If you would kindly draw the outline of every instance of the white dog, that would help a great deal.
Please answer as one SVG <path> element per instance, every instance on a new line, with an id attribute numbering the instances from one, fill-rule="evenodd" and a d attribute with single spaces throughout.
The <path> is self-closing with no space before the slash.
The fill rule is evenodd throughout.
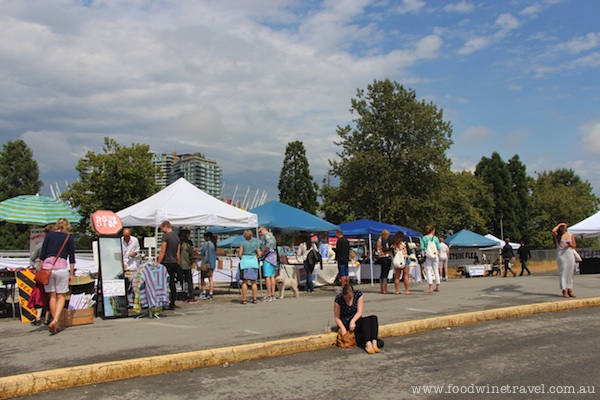
<path id="1" fill-rule="evenodd" d="M 285 278 L 281 276 L 277 276 L 275 280 L 279 291 L 279 299 L 284 299 L 284 293 L 285 289 L 290 289 L 294 292 L 294 297 L 299 297 L 298 283 L 295 279 L 291 278 Z"/>

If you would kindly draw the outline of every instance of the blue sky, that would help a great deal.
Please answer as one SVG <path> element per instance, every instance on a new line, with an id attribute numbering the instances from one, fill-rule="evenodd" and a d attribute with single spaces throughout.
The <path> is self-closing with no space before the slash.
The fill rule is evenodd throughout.
<path id="1" fill-rule="evenodd" d="M 481 158 L 497 150 L 506 161 L 517 153 L 532 177 L 537 172 L 569 167 L 593 185 L 595 193 L 600 195 L 600 22 L 600 2 L 596 0 L 522 0 L 484 1 L 380 0 L 298 1 L 287 0 L 137 1 L 0 0 L 0 132 L 2 143 L 21 138 L 33 149 L 45 186 L 44 195 L 56 181 L 63 191 L 66 183 L 76 179 L 75 164 L 89 150 L 100 153 L 104 135 L 112 137 L 122 144 L 148 143 L 154 151 L 201 152 L 222 166 L 226 193 L 266 190 L 270 199 L 278 198 L 277 184 L 287 142 L 303 140 L 314 179 L 320 183 L 327 173 L 328 160 L 336 159 L 336 126 L 351 123 L 350 98 L 375 80 L 389 78 L 417 91 L 418 97 L 438 104 L 453 127 L 453 145 L 448 152 L 454 170 L 473 169 Z"/>

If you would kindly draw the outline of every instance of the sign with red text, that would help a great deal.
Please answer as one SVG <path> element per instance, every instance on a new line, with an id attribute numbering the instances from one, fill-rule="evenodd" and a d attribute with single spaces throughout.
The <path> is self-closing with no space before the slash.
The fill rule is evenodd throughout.
<path id="1" fill-rule="evenodd" d="M 106 210 L 100 210 L 95 212 L 91 215 L 91 219 L 93 228 L 98 234 L 103 235 L 115 235 L 119 233 L 123 228 L 121 220 L 114 212 Z"/>

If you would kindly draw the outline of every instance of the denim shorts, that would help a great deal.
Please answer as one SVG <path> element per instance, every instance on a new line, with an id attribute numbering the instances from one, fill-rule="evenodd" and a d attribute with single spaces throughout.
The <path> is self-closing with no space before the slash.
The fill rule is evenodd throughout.
<path id="1" fill-rule="evenodd" d="M 345 264 L 338 263 L 338 270 L 340 277 L 345 277 L 349 276 L 349 267 L 347 263 Z"/>

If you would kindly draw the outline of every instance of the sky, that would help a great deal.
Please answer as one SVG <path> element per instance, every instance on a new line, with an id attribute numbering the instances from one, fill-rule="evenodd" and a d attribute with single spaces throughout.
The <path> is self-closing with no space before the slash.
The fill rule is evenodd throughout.
<path id="1" fill-rule="evenodd" d="M 506 162 L 517 154 L 533 178 L 540 172 L 570 167 L 600 194 L 600 1 L 594 0 L 251 0 L 0 0 L 0 143 L 22 139 L 32 148 L 44 185 L 42 194 L 50 195 L 49 186 L 57 184 L 62 189 L 78 177 L 74 166 L 89 151 L 101 153 L 104 136 L 112 137 L 123 146 L 144 142 L 155 152 L 202 153 L 221 164 L 225 195 L 231 197 L 237 185 L 237 201 L 246 192 L 265 191 L 269 200 L 278 199 L 278 182 L 287 143 L 302 140 L 314 180 L 320 184 L 327 174 L 330 160 L 338 160 L 337 127 L 352 124 L 351 99 L 376 80 L 390 79 L 416 91 L 417 97 L 437 104 L 453 127 L 453 143 L 447 154 L 455 171 L 472 170 L 481 159 L 497 151 Z"/>

